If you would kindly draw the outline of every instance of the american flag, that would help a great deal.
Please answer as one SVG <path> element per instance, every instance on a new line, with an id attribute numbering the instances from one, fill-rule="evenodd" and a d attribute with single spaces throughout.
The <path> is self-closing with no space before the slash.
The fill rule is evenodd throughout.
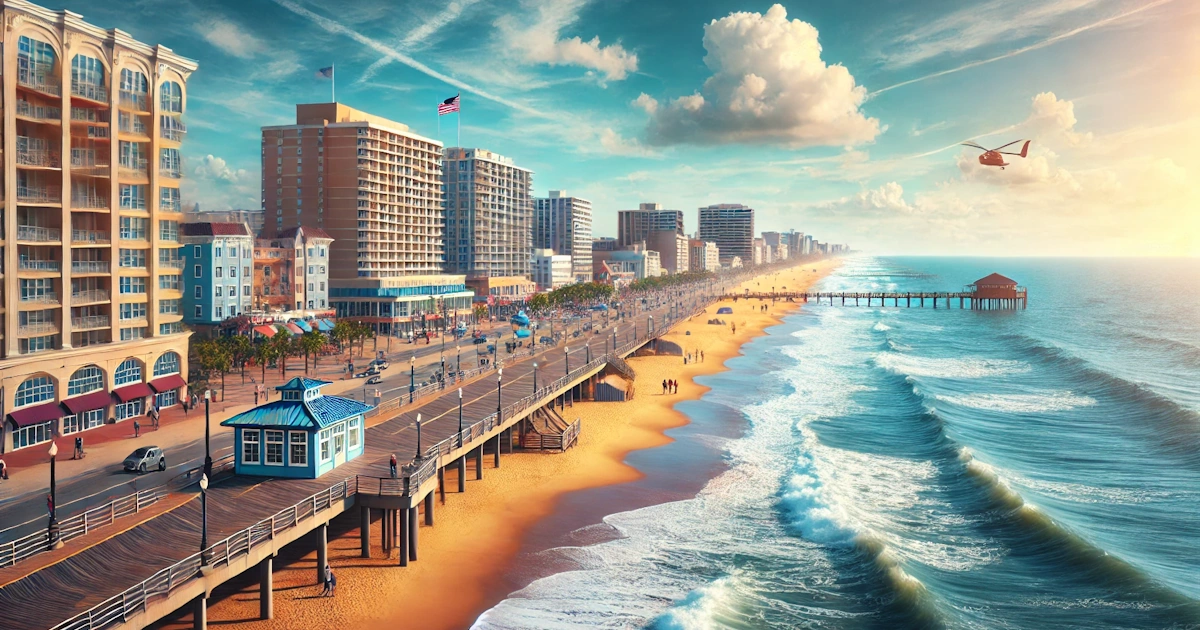
<path id="1" fill-rule="evenodd" d="M 446 99 L 438 105 L 438 112 L 439 116 L 460 111 L 460 96 L 456 94 L 456 96 Z"/>

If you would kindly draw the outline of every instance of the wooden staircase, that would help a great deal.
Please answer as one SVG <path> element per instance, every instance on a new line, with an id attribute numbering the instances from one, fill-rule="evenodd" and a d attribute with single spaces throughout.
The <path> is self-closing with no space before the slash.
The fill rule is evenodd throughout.
<path id="1" fill-rule="evenodd" d="M 564 451 L 574 445 L 578 438 L 580 427 L 580 420 L 567 422 L 550 406 L 537 409 L 521 423 L 521 429 L 519 437 L 519 444 L 522 449 L 529 450 L 551 450 Z"/>
<path id="2" fill-rule="evenodd" d="M 636 371 L 629 364 L 619 357 L 612 355 L 608 357 L 607 363 L 609 367 L 632 382 L 636 380 Z"/>

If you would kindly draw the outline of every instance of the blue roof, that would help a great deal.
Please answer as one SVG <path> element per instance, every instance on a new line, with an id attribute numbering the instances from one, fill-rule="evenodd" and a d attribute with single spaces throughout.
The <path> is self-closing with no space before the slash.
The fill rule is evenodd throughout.
<path id="1" fill-rule="evenodd" d="M 331 382 L 317 379 L 312 379 L 305 377 L 295 377 L 286 383 L 275 388 L 278 391 L 302 391 L 321 387 L 332 383 Z"/>
<path id="2" fill-rule="evenodd" d="M 237 415 L 222 422 L 220 426 L 245 427 L 273 427 L 319 429 L 370 410 L 372 406 L 358 401 L 337 396 L 321 396 L 308 401 L 275 401 L 255 408 Z"/>
<path id="3" fill-rule="evenodd" d="M 333 330 L 333 325 L 328 320 L 320 319 L 316 321 L 319 330 L 323 332 L 327 332 Z"/>
<path id="4" fill-rule="evenodd" d="M 299 327 L 306 332 L 312 332 L 312 328 L 307 322 L 298 319 L 291 322 Z"/>

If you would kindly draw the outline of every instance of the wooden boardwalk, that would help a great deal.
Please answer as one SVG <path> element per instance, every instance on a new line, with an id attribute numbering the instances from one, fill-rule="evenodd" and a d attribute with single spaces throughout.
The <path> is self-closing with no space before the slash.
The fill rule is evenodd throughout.
<path id="1" fill-rule="evenodd" d="M 885 307 L 908 308 L 926 307 L 939 308 L 939 304 L 948 309 L 956 303 L 959 309 L 984 310 L 1018 308 L 1016 304 L 996 304 L 997 300 L 979 299 L 973 291 L 959 291 L 957 292 L 789 292 L 730 294 L 729 299 L 744 300 L 749 299 L 774 300 L 847 306 Z M 1024 309 L 1024 294 L 1022 294 L 1020 307 Z"/>
<path id="2" fill-rule="evenodd" d="M 96 629 L 120 625 L 131 615 L 139 615 L 139 626 L 157 619 L 152 615 L 142 616 L 161 594 L 164 600 L 183 584 L 198 579 L 198 562 L 189 565 L 200 550 L 200 501 L 193 497 L 149 519 L 96 532 L 101 541 L 82 540 L 52 554 L 56 562 L 28 562 L 0 570 L 0 626 L 7 630 L 32 630 L 48 628 Z M 392 418 L 367 428 L 365 454 L 317 480 L 232 477 L 214 484 L 208 491 L 209 543 L 232 537 L 225 550 L 231 554 L 244 535 L 246 550 L 288 528 L 298 526 L 302 518 L 350 500 L 358 490 L 358 478 L 388 479 L 388 459 L 393 452 L 402 463 L 417 455 L 416 414 L 422 414 L 422 451 L 459 434 L 459 398 L 455 388 L 447 388 L 444 394 L 398 410 Z M 569 358 L 558 345 L 536 356 L 503 364 L 503 380 L 498 392 L 495 371 L 461 387 L 464 424 L 468 425 L 495 413 L 498 405 L 523 405 L 533 391 L 533 361 L 538 363 L 539 395 L 556 395 L 544 386 L 571 371 L 573 378 L 592 357 L 592 368 L 602 369 L 604 351 L 616 347 L 618 356 L 629 354 L 647 339 L 647 315 L 654 316 L 659 334 L 667 329 L 665 309 L 619 321 L 615 343 L 612 329 L 572 340 Z M 310 529 L 329 520 L 327 514 L 304 525 Z M 482 447 L 472 442 L 462 448 Z"/>

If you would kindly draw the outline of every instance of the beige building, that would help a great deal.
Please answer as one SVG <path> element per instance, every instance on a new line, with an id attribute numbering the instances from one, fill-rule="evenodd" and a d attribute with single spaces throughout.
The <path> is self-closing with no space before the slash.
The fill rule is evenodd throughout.
<path id="1" fill-rule="evenodd" d="M 494 277 L 530 277 L 534 218 L 534 208 L 532 196 L 532 171 L 515 165 L 512 159 L 483 149 L 473 148 L 446 148 L 445 153 L 445 188 L 446 246 L 445 269 L 449 273 Z"/>
<path id="2" fill-rule="evenodd" d="M 656 230 L 649 233 L 646 242 L 647 249 L 659 252 L 662 270 L 669 274 L 676 274 L 683 273 L 689 270 L 689 238 L 673 230 Z"/>
<path id="3" fill-rule="evenodd" d="M 719 250 L 715 243 L 703 241 L 698 239 L 689 239 L 690 252 L 689 261 L 691 271 L 696 272 L 708 271 L 713 272 L 719 271 L 720 267 L 719 256 Z"/>
<path id="4" fill-rule="evenodd" d="M 623 210 L 618 212 L 618 227 L 617 248 L 625 248 L 633 246 L 648 239 L 650 234 L 655 231 L 674 231 L 681 235 L 685 235 L 682 211 L 662 209 L 661 204 L 652 202 L 639 204 L 639 210 Z"/>
<path id="5" fill-rule="evenodd" d="M 321 229 L 333 239 L 329 257 L 329 301 L 339 317 L 351 317 L 372 325 L 378 334 L 405 334 L 454 309 L 469 308 L 472 294 L 466 289 L 463 276 L 443 275 L 444 216 L 442 206 L 441 143 L 413 133 L 406 125 L 335 103 L 297 105 L 297 124 L 262 128 L 264 238 L 272 240 L 287 229 L 302 226 Z"/>
<path id="6" fill-rule="evenodd" d="M 0 361 L 3 413 L 2 450 L 27 447 L 49 440 L 52 433 L 69 434 L 143 413 L 147 404 L 172 405 L 184 394 L 188 337 L 181 324 L 182 268 L 179 239 L 181 158 L 179 148 L 186 131 L 181 119 L 186 105 L 186 81 L 198 64 L 163 47 L 139 43 L 121 30 L 94 27 L 73 12 L 48 10 L 21 0 L 3 0 L 3 77 L 3 279 Z"/>

